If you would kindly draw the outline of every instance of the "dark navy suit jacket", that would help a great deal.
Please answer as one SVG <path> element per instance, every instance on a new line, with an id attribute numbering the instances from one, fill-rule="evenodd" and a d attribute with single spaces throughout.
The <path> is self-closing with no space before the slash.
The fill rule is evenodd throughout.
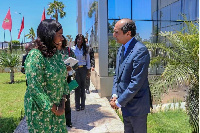
<path id="1" fill-rule="evenodd" d="M 118 103 L 123 107 L 121 107 L 123 115 L 124 116 L 137 116 L 144 115 L 150 112 L 150 91 L 148 79 L 148 68 L 150 61 L 150 56 L 148 50 L 145 45 L 139 42 L 134 38 L 133 39 L 129 45 L 124 57 L 124 61 L 120 64 L 121 49 L 122 47 L 119 48 L 116 60 L 116 69 L 113 83 L 112 94 L 117 94 L 118 96 Z"/>

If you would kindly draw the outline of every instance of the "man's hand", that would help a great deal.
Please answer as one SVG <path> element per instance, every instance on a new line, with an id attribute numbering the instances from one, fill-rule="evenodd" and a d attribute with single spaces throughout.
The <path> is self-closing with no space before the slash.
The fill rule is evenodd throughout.
<path id="1" fill-rule="evenodd" d="M 110 104 L 113 109 L 118 109 L 119 108 L 114 101 L 110 101 Z"/>
<path id="2" fill-rule="evenodd" d="M 117 109 L 120 108 L 116 105 L 115 101 L 117 100 L 117 97 L 114 97 L 110 99 L 110 104 L 113 109 Z"/>
<path id="3" fill-rule="evenodd" d="M 114 101 L 114 103 L 117 99 L 117 97 L 113 97 L 109 100 L 112 101 Z"/>

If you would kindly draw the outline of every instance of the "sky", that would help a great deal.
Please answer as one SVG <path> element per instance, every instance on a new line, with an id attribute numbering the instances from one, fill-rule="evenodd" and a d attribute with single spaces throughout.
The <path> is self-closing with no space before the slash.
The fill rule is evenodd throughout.
<path id="1" fill-rule="evenodd" d="M 54 0 L 0 0 L 0 42 L 4 41 L 4 30 L 2 26 L 3 21 L 8 11 L 9 7 L 10 7 L 12 22 L 12 40 L 18 40 L 17 38 L 18 34 L 21 24 L 22 17 L 24 16 L 24 23 L 25 27 L 21 34 L 19 42 L 24 42 L 24 38 L 23 36 L 29 33 L 29 30 L 32 26 L 36 34 L 38 25 L 41 21 L 42 15 L 44 8 L 45 8 L 47 14 L 48 4 Z M 151 36 L 152 28 L 152 22 L 142 21 L 137 21 L 138 20 L 151 20 L 151 0 L 133 0 L 132 6 L 133 8 L 132 15 L 132 19 L 136 21 L 137 31 L 143 39 L 147 39 Z M 66 7 L 64 9 L 66 15 L 63 19 L 59 18 L 59 22 L 62 24 L 64 33 L 62 35 L 72 35 L 73 40 L 77 34 L 77 25 L 76 21 L 77 17 L 77 0 L 59 0 L 63 2 Z M 129 0 L 109 0 L 108 3 L 109 7 L 108 8 L 108 18 L 131 18 L 130 15 L 131 10 L 129 8 L 131 4 Z M 91 28 L 94 22 L 94 20 L 90 18 L 85 19 L 87 20 L 83 20 L 83 34 Z M 94 0 L 83 0 L 83 6 L 86 11 L 83 16 L 87 16 L 87 12 L 90 4 Z M 11 38 L 9 30 L 5 30 L 5 41 L 10 41 Z M 46 19 L 51 17 L 46 14 Z M 31 40 L 26 38 L 25 40 L 27 42 Z M 85 5 L 87 5 L 87 10 L 85 6 Z"/>
<path id="2" fill-rule="evenodd" d="M 36 34 L 37 28 L 38 26 L 41 21 L 42 16 L 44 8 L 45 8 L 46 13 L 48 8 L 49 3 L 55 1 L 53 0 L 0 0 L 0 42 L 4 42 L 4 29 L 2 28 L 2 24 L 5 17 L 8 11 L 9 7 L 10 7 L 11 16 L 12 20 L 12 29 L 11 33 L 12 37 L 12 40 L 19 40 L 20 42 L 25 41 L 24 40 L 23 36 L 29 33 L 29 30 L 32 26 Z M 58 20 L 61 24 L 63 28 L 63 34 L 64 36 L 68 35 L 72 35 L 73 39 L 74 39 L 77 33 L 77 25 L 76 21 L 77 17 L 77 1 L 75 0 L 60 0 L 65 6 L 64 11 L 66 12 L 66 16 L 63 19 L 59 18 Z M 19 30 L 21 25 L 22 18 L 24 15 L 24 29 L 21 34 L 20 39 L 21 40 L 17 39 Z M 5 41 L 10 41 L 11 39 L 9 30 L 5 30 Z M 31 40 L 26 38 L 25 40 L 26 42 L 31 41 Z M 46 14 L 46 17 L 46 18 L 50 18 L 50 16 Z"/>

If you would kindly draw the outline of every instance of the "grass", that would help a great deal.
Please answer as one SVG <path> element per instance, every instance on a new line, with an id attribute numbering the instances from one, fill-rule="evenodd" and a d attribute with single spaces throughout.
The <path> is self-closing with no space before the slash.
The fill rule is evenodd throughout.
<path id="1" fill-rule="evenodd" d="M 189 122 L 189 117 L 186 113 L 186 112 L 180 109 L 176 109 L 178 110 L 173 110 L 161 111 L 156 113 L 152 113 L 148 114 L 147 123 L 147 133 L 190 133 L 192 132 L 191 129 Z M 121 120 L 123 121 L 123 118 L 120 111 L 116 110 L 116 112 Z"/>
<path id="2" fill-rule="evenodd" d="M 21 118 L 24 114 L 24 96 L 26 89 L 25 79 L 25 75 L 21 73 L 16 73 L 14 74 L 15 82 L 14 84 L 9 84 L 10 80 L 10 74 L 8 73 L 0 73 L 0 99 L 1 97 L 0 104 L 0 133 L 4 133 L 5 132 L 10 133 L 14 131 L 19 123 Z"/>
<path id="3" fill-rule="evenodd" d="M 164 112 L 164 111 L 156 113 L 149 114 L 148 117 L 147 125 L 148 133 L 191 133 L 191 128 L 189 122 L 189 117 L 186 113 L 185 111 L 179 109 L 177 110 L 169 110 Z"/>

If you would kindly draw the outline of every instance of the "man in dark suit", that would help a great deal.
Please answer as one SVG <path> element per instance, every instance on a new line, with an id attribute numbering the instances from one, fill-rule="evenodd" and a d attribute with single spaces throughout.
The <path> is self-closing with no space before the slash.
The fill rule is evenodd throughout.
<path id="1" fill-rule="evenodd" d="M 150 90 L 148 80 L 148 68 L 150 60 L 150 56 L 148 51 L 144 44 L 137 41 L 134 37 L 136 33 L 136 28 L 135 24 L 132 20 L 128 19 L 122 19 L 115 24 L 113 36 L 115 37 L 118 43 L 123 45 L 119 48 L 116 60 L 116 69 L 113 84 L 112 92 L 112 96 L 110 101 L 110 105 L 115 109 L 121 108 L 124 122 L 124 127 L 125 133 L 147 133 L 147 115 L 150 111 L 151 100 L 150 97 Z"/>

